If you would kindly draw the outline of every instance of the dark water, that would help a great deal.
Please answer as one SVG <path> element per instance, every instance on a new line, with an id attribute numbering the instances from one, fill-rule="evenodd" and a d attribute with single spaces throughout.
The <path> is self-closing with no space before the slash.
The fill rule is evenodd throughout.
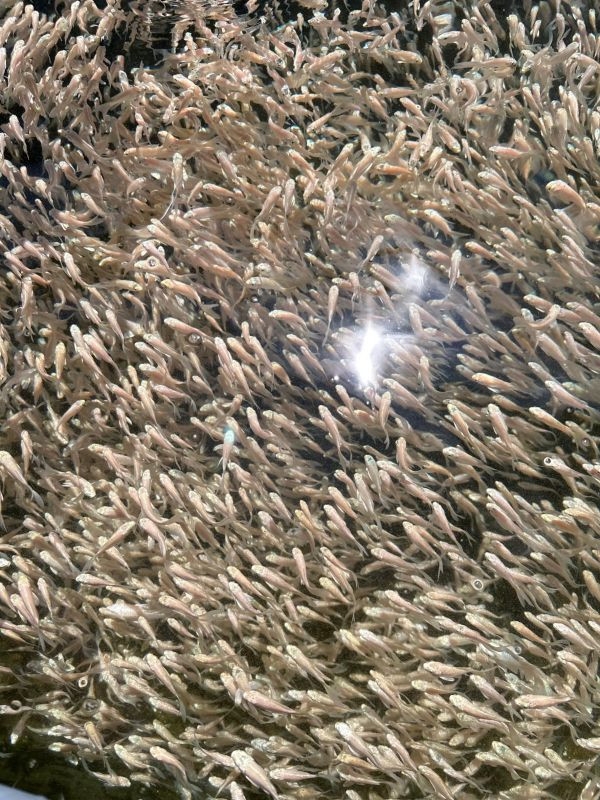
<path id="1" fill-rule="evenodd" d="M 4 734 L 0 738 L 0 800 L 4 800 L 4 785 L 44 797 L 48 800 L 177 800 L 179 795 L 166 789 L 149 789 L 138 784 L 128 788 L 120 788 L 107 786 L 94 776 L 80 767 L 69 764 L 62 756 L 49 752 L 42 739 L 35 742 L 29 737 L 25 736 L 23 742 L 15 746 L 9 745 Z"/>

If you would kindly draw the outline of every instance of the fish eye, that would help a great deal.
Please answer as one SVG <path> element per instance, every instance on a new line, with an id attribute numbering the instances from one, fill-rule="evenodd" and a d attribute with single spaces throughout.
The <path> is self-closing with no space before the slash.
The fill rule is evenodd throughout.
<path id="1" fill-rule="evenodd" d="M 483 589 L 483 582 L 479 579 L 474 579 L 472 582 L 472 586 L 475 590 L 479 591 Z"/>
<path id="2" fill-rule="evenodd" d="M 513 648 L 514 651 L 516 655 L 520 655 L 522 652 L 522 648 L 520 645 L 516 644 L 515 644 Z"/>
<path id="3" fill-rule="evenodd" d="M 86 688 L 88 684 L 88 678 L 85 676 L 78 679 L 77 684 L 79 688 Z"/>
<path id="4" fill-rule="evenodd" d="M 581 441 L 582 446 L 584 447 L 588 447 L 590 444 L 590 440 L 588 437 L 584 437 Z"/>
<path id="5" fill-rule="evenodd" d="M 545 457 L 544 460 L 544 464 L 547 465 L 551 465 L 552 461 L 551 457 Z"/>

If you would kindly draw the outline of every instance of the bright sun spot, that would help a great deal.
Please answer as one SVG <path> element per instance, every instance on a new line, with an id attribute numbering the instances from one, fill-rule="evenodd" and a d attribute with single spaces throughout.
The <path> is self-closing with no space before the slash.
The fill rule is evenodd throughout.
<path id="1" fill-rule="evenodd" d="M 375 362 L 376 350 L 382 339 L 381 334 L 375 328 L 368 326 L 364 333 L 360 347 L 354 361 L 355 369 L 361 388 L 367 388 L 373 386 L 375 381 Z"/>

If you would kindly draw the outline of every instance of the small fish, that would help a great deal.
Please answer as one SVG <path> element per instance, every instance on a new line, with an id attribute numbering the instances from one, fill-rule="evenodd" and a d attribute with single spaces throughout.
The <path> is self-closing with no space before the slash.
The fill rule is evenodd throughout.
<path id="1" fill-rule="evenodd" d="M 279 796 L 274 785 L 273 785 L 264 769 L 247 753 L 242 750 L 235 750 L 231 752 L 231 757 L 235 766 L 248 780 L 251 784 L 260 790 L 270 795 L 276 800 L 278 800 Z"/>
<path id="2" fill-rule="evenodd" d="M 0 453 L 0 470 L 28 490 L 35 501 L 41 508 L 44 508 L 44 503 L 40 495 L 29 485 L 16 461 L 8 451 L 1 450 Z"/>
<path id="3" fill-rule="evenodd" d="M 235 441 L 235 433 L 232 428 L 226 428 L 223 438 L 222 455 L 219 464 L 222 464 L 222 472 L 221 485 L 222 487 L 226 471 L 228 467 L 233 450 L 233 448 Z"/>
<path id="4" fill-rule="evenodd" d="M 329 290 L 327 308 L 327 326 L 323 342 L 324 346 L 330 333 L 331 324 L 338 300 L 339 296 L 339 288 L 336 284 L 332 284 Z"/>

